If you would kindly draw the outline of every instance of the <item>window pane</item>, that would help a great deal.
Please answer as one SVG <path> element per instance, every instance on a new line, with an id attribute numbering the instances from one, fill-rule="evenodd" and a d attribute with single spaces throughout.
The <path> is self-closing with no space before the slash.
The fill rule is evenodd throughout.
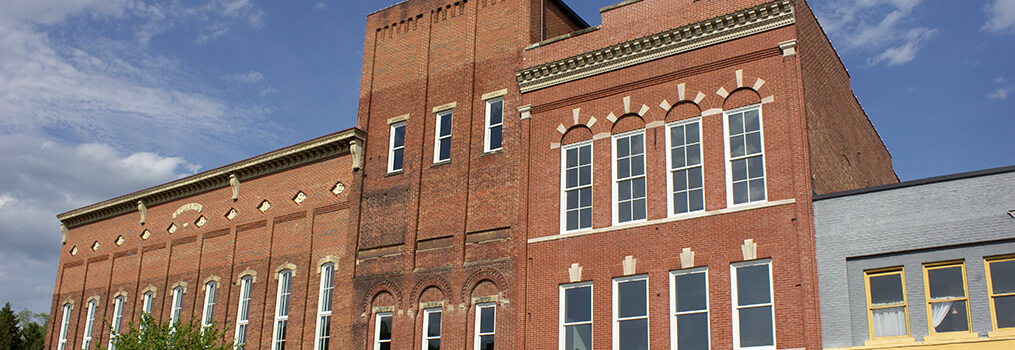
<path id="1" fill-rule="evenodd" d="M 747 182 L 742 182 L 738 183 L 734 183 L 733 188 L 734 204 L 739 204 L 748 202 L 748 186 Z"/>
<path id="2" fill-rule="evenodd" d="M 574 190 L 566 192 L 566 209 L 577 209 L 579 201 L 579 190 Z"/>
<path id="3" fill-rule="evenodd" d="M 737 160 L 731 162 L 732 174 L 732 181 L 741 181 L 747 179 L 747 161 L 743 159 Z"/>
<path id="4" fill-rule="evenodd" d="M 893 308 L 888 308 L 872 310 L 872 318 L 875 337 L 901 336 L 908 334 L 906 322 L 905 307 L 895 307 Z"/>
<path id="5" fill-rule="evenodd" d="M 747 305 L 762 304 L 771 302 L 770 295 L 771 291 L 770 287 L 769 272 L 769 265 L 757 265 L 755 266 L 740 267 L 736 268 L 738 305 L 742 306 Z"/>
<path id="6" fill-rule="evenodd" d="M 745 134 L 746 144 L 746 150 L 747 154 L 754 154 L 761 153 L 762 148 L 761 143 L 761 133 L 751 133 L 746 135 Z"/>
<path id="7" fill-rule="evenodd" d="M 730 157 L 739 157 L 745 155 L 745 139 L 743 135 L 739 136 L 735 136 L 730 138 Z"/>
<path id="8" fill-rule="evenodd" d="M 688 204 L 688 192 L 678 192 L 673 195 L 674 213 L 684 213 L 689 211 Z"/>
<path id="9" fill-rule="evenodd" d="M 618 322 L 619 330 L 619 344 L 621 350 L 648 350 L 648 319 L 638 319 Z"/>
<path id="10" fill-rule="evenodd" d="M 428 331 L 427 334 L 428 337 L 439 337 L 441 334 L 441 319 L 442 315 L 441 312 L 433 312 L 428 314 L 428 320 L 429 322 L 427 328 Z"/>
<path id="11" fill-rule="evenodd" d="M 578 179 L 579 177 L 579 185 L 591 185 L 592 181 L 591 179 L 592 173 L 592 168 L 589 166 L 583 166 L 578 168 L 579 174 Z"/>
<path id="12" fill-rule="evenodd" d="M 399 170 L 403 168 L 403 157 L 404 149 L 399 149 L 394 151 L 393 170 Z"/>
<path id="13" fill-rule="evenodd" d="M 319 336 L 325 338 L 329 337 L 330 335 L 330 316 L 325 316 L 321 317 L 321 327 Z M 326 340 L 322 343 L 327 344 Z"/>
<path id="14" fill-rule="evenodd" d="M 591 324 L 583 324 L 581 325 L 565 326 L 565 349 L 572 350 L 588 350 L 592 349 L 592 337 L 591 339 L 592 328 Z"/>
<path id="15" fill-rule="evenodd" d="M 566 188 L 573 188 L 578 186 L 578 182 L 579 178 L 578 173 L 579 172 L 578 168 L 572 168 L 566 170 L 565 176 L 566 180 Z"/>
<path id="16" fill-rule="evenodd" d="M 578 155 L 579 149 L 575 148 L 565 150 L 566 156 L 566 167 L 569 168 L 576 167 L 578 164 Z"/>
<path id="17" fill-rule="evenodd" d="M 677 316 L 677 327 L 678 349 L 683 350 L 708 350 L 708 317 L 707 313 L 696 313 Z"/>
<path id="18" fill-rule="evenodd" d="M 706 278 L 705 273 L 695 273 L 674 276 L 674 280 L 676 297 L 676 312 L 681 312 L 703 310 L 707 309 L 706 288 Z"/>
<path id="19" fill-rule="evenodd" d="M 380 344 L 379 345 L 379 350 L 390 350 L 390 343 L 382 343 Z"/>
<path id="20" fill-rule="evenodd" d="M 756 110 L 752 110 L 744 112 L 744 121 L 746 126 L 745 130 L 749 132 L 752 131 L 756 131 L 760 130 L 760 125 L 759 110 L 754 109 Z"/>
<path id="21" fill-rule="evenodd" d="M 691 191 L 689 196 L 690 200 L 689 206 L 691 211 L 696 211 L 704 209 L 704 201 L 703 190 L 695 190 Z"/>
<path id="22" fill-rule="evenodd" d="M 687 171 L 686 170 L 682 171 L 673 172 L 673 191 L 682 191 L 687 189 Z"/>
<path id="23" fill-rule="evenodd" d="M 637 178 L 632 181 L 632 192 L 633 198 L 642 198 L 646 197 L 646 179 L 643 177 Z"/>
<path id="24" fill-rule="evenodd" d="M 450 113 L 441 117 L 440 132 L 440 136 L 445 136 L 451 134 L 452 116 Z"/>
<path id="25" fill-rule="evenodd" d="M 765 184 L 764 179 L 754 180 L 750 181 L 750 201 L 757 201 L 764 200 L 766 196 L 765 193 Z"/>
<path id="26" fill-rule="evenodd" d="M 671 150 L 671 164 L 672 168 L 681 168 L 686 166 L 686 160 L 685 155 L 686 151 L 684 147 L 676 147 Z"/>
<path id="27" fill-rule="evenodd" d="M 440 139 L 440 148 L 439 159 L 443 160 L 450 159 L 450 150 L 451 140 L 450 138 Z"/>
<path id="28" fill-rule="evenodd" d="M 639 199 L 634 201 L 633 206 L 632 220 L 644 220 L 647 216 L 646 201 L 643 197 L 643 199 Z"/>
<path id="29" fill-rule="evenodd" d="M 395 128 L 394 133 L 395 131 L 394 140 L 394 147 L 400 147 L 404 146 L 405 128 L 404 126 L 400 126 Z"/>
<path id="30" fill-rule="evenodd" d="M 632 155 L 643 154 L 644 152 L 644 134 L 638 134 L 636 135 L 630 136 L 631 152 Z"/>
<path id="31" fill-rule="evenodd" d="M 645 163 L 643 155 L 639 155 L 631 158 L 631 175 L 636 176 L 645 175 Z"/>
<path id="32" fill-rule="evenodd" d="M 622 159 L 617 159 L 617 179 L 623 179 L 631 176 L 630 158 L 626 158 Z"/>
<path id="33" fill-rule="evenodd" d="M 567 227 L 566 225 L 567 230 L 574 230 L 579 228 L 579 211 L 570 211 L 566 213 L 567 221 Z"/>
<path id="34" fill-rule="evenodd" d="M 619 317 L 622 318 L 640 316 L 647 316 L 647 280 L 638 280 L 636 281 L 625 282 L 617 284 L 619 301 L 618 300 Z"/>
<path id="35" fill-rule="evenodd" d="M 774 339 L 772 319 L 772 306 L 765 306 L 763 307 L 747 308 L 739 310 L 739 321 L 740 347 L 763 346 L 769 346 L 774 345 Z"/>
<path id="36" fill-rule="evenodd" d="M 685 126 L 681 125 L 682 126 L 676 126 L 671 128 L 670 131 L 671 140 L 671 144 L 675 146 L 684 145 L 685 143 L 685 137 L 684 139 L 685 133 Z"/>
<path id="37" fill-rule="evenodd" d="M 488 335 L 486 336 L 481 336 L 480 339 L 480 344 L 479 349 L 482 350 L 494 350 L 494 336 L 492 335 Z"/>
<path id="38" fill-rule="evenodd" d="M 576 322 L 591 321 L 591 287 L 579 287 L 577 288 L 570 288 L 565 290 L 565 303 L 566 307 L 565 312 L 565 322 L 568 323 Z"/>
<path id="39" fill-rule="evenodd" d="M 1015 296 L 1007 296 L 1003 297 L 994 297 L 995 309 L 995 315 L 998 328 L 1008 328 L 1015 327 Z"/>
<path id="40" fill-rule="evenodd" d="M 959 266 L 945 268 L 929 269 L 927 271 L 931 299 L 952 298 L 965 298 L 965 292 L 963 283 L 962 270 L 963 269 Z"/>
<path id="41" fill-rule="evenodd" d="M 490 124 L 494 125 L 502 123 L 503 105 L 503 101 L 496 101 L 490 103 Z"/>
<path id="42" fill-rule="evenodd" d="M 391 316 L 385 316 L 381 318 L 379 339 L 384 340 L 391 340 L 392 320 Z"/>
<path id="43" fill-rule="evenodd" d="M 430 350 L 439 350 L 440 348 L 440 339 L 430 339 L 432 340 L 428 340 L 428 345 L 427 349 Z"/>
<path id="44" fill-rule="evenodd" d="M 618 183 L 618 192 L 619 200 L 623 201 L 632 199 L 632 187 L 633 181 L 629 180 L 627 181 L 622 181 Z"/>
<path id="45" fill-rule="evenodd" d="M 992 292 L 995 294 L 1000 294 L 1015 293 L 1015 260 L 992 262 L 990 262 L 990 269 L 992 285 Z"/>
<path id="46" fill-rule="evenodd" d="M 582 165 L 591 164 L 591 145 L 587 145 L 579 148 L 579 160 Z"/>
<path id="47" fill-rule="evenodd" d="M 619 216 L 619 222 L 627 222 L 632 220 L 632 202 L 623 202 L 618 204 Z"/>
<path id="48" fill-rule="evenodd" d="M 694 188 L 699 188 L 703 187 L 702 169 L 700 168 L 693 168 L 688 171 L 688 187 L 693 189 Z"/>
<path id="49" fill-rule="evenodd" d="M 685 128 L 686 130 L 686 143 L 696 143 L 700 141 L 699 134 L 699 123 L 695 123 L 687 124 Z"/>
<path id="50" fill-rule="evenodd" d="M 630 138 L 621 138 L 616 140 L 617 148 L 617 157 L 626 157 L 630 155 Z"/>
<path id="51" fill-rule="evenodd" d="M 966 305 L 965 301 L 931 303 L 932 315 L 932 320 L 935 332 L 964 332 L 969 330 L 968 323 L 968 316 L 966 312 Z"/>
<path id="52" fill-rule="evenodd" d="M 581 209 L 580 220 L 580 228 L 592 228 L 592 208 Z"/>
<path id="53" fill-rule="evenodd" d="M 490 146 L 489 146 L 491 150 L 502 148 L 502 126 L 497 126 L 490 129 Z"/>
<path id="54" fill-rule="evenodd" d="M 757 178 L 764 177 L 765 174 L 764 169 L 764 165 L 763 156 L 756 156 L 748 159 L 748 173 L 749 178 L 753 179 Z"/>
<path id="55" fill-rule="evenodd" d="M 480 308 L 481 319 L 480 324 L 480 332 L 485 333 L 489 333 L 494 332 L 495 318 L 495 308 L 491 307 Z"/>
<path id="56" fill-rule="evenodd" d="M 872 276 L 869 281 L 870 287 L 871 301 L 872 305 L 897 304 L 903 303 L 904 299 L 902 282 L 902 278 L 901 274 L 888 274 L 890 275 Z"/>
<path id="57" fill-rule="evenodd" d="M 728 121 L 729 127 L 729 131 L 731 135 L 740 134 L 744 133 L 744 129 L 743 113 L 733 114 L 729 115 Z"/>
<path id="58" fill-rule="evenodd" d="M 582 208 L 591 207 L 592 205 L 592 188 L 583 188 L 579 190 L 580 194 L 580 205 Z"/>
<path id="59" fill-rule="evenodd" d="M 686 150 L 687 154 L 687 165 L 697 165 L 701 164 L 700 149 L 700 145 L 695 144 L 688 146 Z"/>

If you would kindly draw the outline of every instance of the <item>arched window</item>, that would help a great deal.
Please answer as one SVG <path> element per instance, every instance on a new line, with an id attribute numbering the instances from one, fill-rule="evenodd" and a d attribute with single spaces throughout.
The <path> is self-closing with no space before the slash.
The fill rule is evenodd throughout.
<path id="1" fill-rule="evenodd" d="M 119 296 L 114 299 L 114 308 L 113 319 L 111 325 L 111 332 L 108 347 L 109 350 L 116 350 L 116 338 L 120 333 L 123 314 L 123 310 L 125 305 L 125 296 Z"/>
<path id="2" fill-rule="evenodd" d="M 291 283 L 292 271 L 287 269 L 278 273 L 278 288 L 275 317 L 272 345 L 272 350 L 285 350 L 286 340 L 286 333 L 289 314 L 289 298 L 291 290 Z"/>
<path id="3" fill-rule="evenodd" d="M 240 279 L 240 295 L 237 316 L 237 320 L 235 340 L 236 349 L 243 350 L 246 342 L 246 333 L 249 322 L 249 306 L 251 298 L 251 287 L 253 280 L 253 276 L 246 276 Z"/>
<path id="4" fill-rule="evenodd" d="M 210 327 L 213 322 L 214 310 L 218 281 L 209 281 L 205 286 L 205 299 L 203 311 L 202 324 L 202 329 Z"/>
<path id="5" fill-rule="evenodd" d="M 92 334 L 97 306 L 97 300 L 93 299 L 88 302 L 87 307 L 87 317 L 84 330 L 84 334 L 83 338 L 82 349 L 89 349 L 91 346 Z"/>
<path id="6" fill-rule="evenodd" d="M 317 324 L 317 335 L 315 345 L 315 350 L 329 350 L 332 307 L 332 297 L 334 286 L 334 263 L 327 263 L 321 266 L 321 280 Z"/>
<path id="7" fill-rule="evenodd" d="M 181 286 L 173 288 L 172 301 L 172 307 L 170 319 L 170 323 L 175 326 L 180 320 L 182 309 L 183 296 L 185 287 Z"/>
<path id="8" fill-rule="evenodd" d="M 59 341 L 58 350 L 65 350 L 68 337 L 68 330 L 70 319 L 70 313 L 72 309 L 72 303 L 65 303 L 62 309 L 63 314 L 62 317 L 60 335 Z"/>

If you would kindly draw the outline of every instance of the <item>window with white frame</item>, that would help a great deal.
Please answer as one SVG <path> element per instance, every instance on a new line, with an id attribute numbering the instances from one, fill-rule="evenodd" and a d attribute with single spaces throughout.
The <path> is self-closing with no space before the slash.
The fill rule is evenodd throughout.
<path id="1" fill-rule="evenodd" d="M 495 340 L 496 318 L 496 303 L 487 303 L 483 304 L 478 304 L 476 308 L 476 318 L 474 346 L 475 350 L 494 350 Z"/>
<path id="2" fill-rule="evenodd" d="M 668 126 L 667 141 L 669 151 L 667 160 L 669 171 L 668 183 L 670 191 L 668 201 L 671 215 L 680 214 L 704 210 L 703 172 L 702 161 L 701 126 L 700 119 L 696 118 L 691 120 L 674 123 Z"/>
<path id="3" fill-rule="evenodd" d="M 95 315 L 97 307 L 97 300 L 92 300 L 88 301 L 87 308 L 87 316 L 85 325 L 83 338 L 82 349 L 87 350 L 91 347 L 92 335 L 93 328 L 95 319 Z"/>
<path id="4" fill-rule="evenodd" d="M 327 263 L 321 266 L 321 280 L 319 300 L 317 330 L 317 338 L 315 344 L 315 350 L 328 350 L 330 343 L 330 335 L 332 308 L 332 298 L 334 286 L 334 263 Z"/>
<path id="5" fill-rule="evenodd" d="M 247 329 L 249 322 L 249 307 L 251 299 L 251 285 L 253 281 L 253 276 L 246 276 L 240 279 L 240 295 L 237 316 L 237 323 L 236 328 L 235 343 L 238 350 L 244 349 L 246 338 Z"/>
<path id="6" fill-rule="evenodd" d="M 276 306 L 274 327 L 272 345 L 272 350 L 284 350 L 286 345 L 286 334 L 289 315 L 289 300 L 291 289 L 291 281 L 292 271 L 287 269 L 278 273 L 278 288 Z"/>
<path id="7" fill-rule="evenodd" d="M 710 350 L 710 334 L 708 305 L 707 268 L 700 268 L 670 272 L 671 282 L 670 286 L 671 302 L 672 348 L 683 350 Z"/>
<path id="8" fill-rule="evenodd" d="M 218 282 L 214 281 L 210 281 L 205 284 L 205 297 L 202 320 L 202 329 L 212 326 L 213 322 L 215 302 Z"/>
<path id="9" fill-rule="evenodd" d="M 588 350 L 592 348 L 592 282 L 586 282 L 560 286 L 560 329 L 559 342 L 561 350 Z"/>
<path id="10" fill-rule="evenodd" d="M 434 163 L 444 162 L 450 160 L 452 125 L 453 110 L 447 110 L 437 113 L 434 149 Z"/>
<path id="11" fill-rule="evenodd" d="M 562 172 L 562 182 L 563 186 L 562 197 L 562 231 L 572 231 L 592 228 L 592 142 L 588 141 L 563 147 Z"/>
<path id="12" fill-rule="evenodd" d="M 644 130 L 640 130 L 618 135 L 613 138 L 614 150 L 614 223 L 622 223 L 644 220 L 647 218 L 646 191 L 644 140 Z"/>
<path id="13" fill-rule="evenodd" d="M 147 314 L 151 314 L 152 306 L 154 301 L 155 293 L 154 291 L 148 291 L 143 294 L 142 303 L 142 312 Z"/>
<path id="14" fill-rule="evenodd" d="M 390 350 L 392 341 L 392 318 L 393 314 L 389 312 L 375 314 L 375 325 L 374 350 Z"/>
<path id="15" fill-rule="evenodd" d="M 725 113 L 725 118 L 727 153 L 727 177 L 728 193 L 732 193 L 730 197 L 730 204 L 735 205 L 766 200 L 765 166 L 764 157 L 761 106 L 753 106 L 730 111 Z"/>
<path id="16" fill-rule="evenodd" d="M 647 276 L 634 276 L 614 279 L 613 302 L 613 348 L 621 350 L 649 350 L 648 319 L 648 301 Z"/>
<path id="17" fill-rule="evenodd" d="M 110 325 L 111 331 L 109 342 L 107 348 L 110 350 L 116 350 L 116 336 L 120 334 L 121 326 L 123 315 L 123 311 L 125 304 L 125 296 L 119 296 L 114 299 L 114 304 L 113 319 Z"/>
<path id="18" fill-rule="evenodd" d="M 406 122 L 405 121 L 390 125 L 390 145 L 388 161 L 388 171 L 389 173 L 403 170 Z"/>
<path id="19" fill-rule="evenodd" d="M 503 98 L 496 98 L 486 101 L 486 122 L 484 142 L 484 152 L 489 152 L 498 150 L 502 148 L 503 136 L 503 108 L 504 102 Z"/>
<path id="20" fill-rule="evenodd" d="M 62 311 L 62 316 L 59 341 L 58 350 L 65 350 L 68 339 L 68 331 L 70 319 L 70 313 L 72 309 L 72 304 L 68 303 L 63 306 Z"/>
<path id="21" fill-rule="evenodd" d="M 439 350 L 441 347 L 441 332 L 442 308 L 432 308 L 430 309 L 425 309 L 423 313 L 424 314 L 423 345 L 423 350 Z"/>
<path id="22" fill-rule="evenodd" d="M 171 312 L 170 323 L 174 325 L 178 323 L 180 320 L 182 309 L 183 296 L 185 287 L 179 286 L 173 289 L 172 296 L 172 308 Z"/>
<path id="23" fill-rule="evenodd" d="M 734 349 L 775 349 L 774 312 L 773 294 L 771 280 L 771 260 L 764 260 L 731 265 L 734 327 Z"/>

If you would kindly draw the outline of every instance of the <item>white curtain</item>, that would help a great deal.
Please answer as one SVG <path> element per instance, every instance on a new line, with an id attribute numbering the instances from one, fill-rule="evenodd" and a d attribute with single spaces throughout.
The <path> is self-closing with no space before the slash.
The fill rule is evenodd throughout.
<path id="1" fill-rule="evenodd" d="M 951 309 L 953 302 L 948 300 L 947 302 L 933 303 L 931 304 L 932 308 L 932 315 L 933 327 L 938 327 L 946 317 Z"/>
<path id="2" fill-rule="evenodd" d="M 902 336 L 907 334 L 907 329 L 905 313 L 905 307 L 896 307 L 894 308 L 889 308 L 873 310 L 873 320 L 874 336 L 879 337 Z"/>

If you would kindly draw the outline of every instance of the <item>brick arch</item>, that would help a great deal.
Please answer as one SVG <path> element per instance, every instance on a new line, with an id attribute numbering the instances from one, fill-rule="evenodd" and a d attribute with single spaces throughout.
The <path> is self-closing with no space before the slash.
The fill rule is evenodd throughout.
<path id="1" fill-rule="evenodd" d="M 462 290 L 462 295 L 466 305 L 471 305 L 471 296 L 476 287 L 485 281 L 488 281 L 494 284 L 501 292 L 506 294 L 509 287 L 506 279 L 500 271 L 494 268 L 484 267 L 476 270 L 467 278 Z"/>
<path id="2" fill-rule="evenodd" d="M 725 100 L 723 106 L 723 110 L 730 110 L 743 107 L 760 104 L 762 101 L 761 97 L 753 88 L 740 88 L 729 94 L 729 95 Z"/>
<path id="3" fill-rule="evenodd" d="M 646 120 L 639 114 L 632 113 L 623 115 L 614 123 L 610 134 L 617 134 L 646 128 Z"/>
<path id="4" fill-rule="evenodd" d="M 568 134 L 577 129 L 583 128 L 588 130 L 592 134 L 592 128 L 596 125 L 598 121 L 595 117 L 581 114 L 581 108 L 576 108 L 572 110 L 571 118 L 568 122 L 558 124 L 557 131 L 562 135 L 561 144 L 572 143 L 574 142 L 564 142 L 568 135 Z M 587 139 L 592 140 L 591 136 Z"/>
<path id="5" fill-rule="evenodd" d="M 568 129 L 562 136 L 560 141 L 562 145 L 567 145 L 585 141 L 593 140 L 593 133 L 591 129 L 584 125 L 575 125 Z"/>
<path id="6" fill-rule="evenodd" d="M 668 109 L 665 120 L 667 122 L 683 120 L 698 117 L 700 117 L 706 109 L 692 101 L 685 101 L 687 100 L 679 102 Z"/>
<path id="7" fill-rule="evenodd" d="M 610 130 L 611 133 L 616 133 L 616 124 L 628 116 L 637 116 L 645 123 L 649 123 L 646 119 L 648 113 L 651 109 L 648 105 L 632 102 L 631 96 L 625 96 L 622 100 L 622 112 L 618 112 L 615 110 L 607 116 L 607 120 L 611 123 Z M 638 104 L 642 105 L 639 108 Z M 616 115 L 620 113 L 619 117 Z"/>
<path id="8" fill-rule="evenodd" d="M 712 99 L 705 93 L 701 90 L 695 90 L 687 89 L 686 83 L 681 83 L 677 85 L 677 95 L 672 104 L 669 100 L 665 99 L 658 106 L 668 113 L 665 118 L 668 122 L 670 118 L 670 113 L 672 109 L 683 104 L 690 103 L 695 105 L 703 113 L 713 107 Z"/>
<path id="9" fill-rule="evenodd" d="M 454 296 L 450 287 L 450 283 L 443 277 L 438 275 L 430 275 L 419 280 L 413 289 L 411 296 L 413 297 L 413 303 L 418 303 L 424 292 L 431 287 L 435 287 L 443 293 L 445 299 L 454 304 Z"/>
<path id="10" fill-rule="evenodd" d="M 760 98 L 760 103 L 766 103 L 774 101 L 774 97 L 766 81 L 760 77 L 750 76 L 746 75 L 743 70 L 738 70 L 734 72 L 733 77 L 728 78 L 722 86 L 716 91 L 716 95 L 722 98 L 722 104 L 721 108 L 726 108 L 725 106 L 735 92 L 740 92 L 740 90 L 750 90 L 758 94 Z"/>
<path id="11" fill-rule="evenodd" d="M 363 302 L 364 314 L 367 315 L 371 314 L 372 302 L 380 293 L 389 293 L 395 300 L 395 305 L 398 309 L 402 304 L 403 300 L 401 290 L 393 282 L 385 280 L 375 283 L 364 295 Z"/>

